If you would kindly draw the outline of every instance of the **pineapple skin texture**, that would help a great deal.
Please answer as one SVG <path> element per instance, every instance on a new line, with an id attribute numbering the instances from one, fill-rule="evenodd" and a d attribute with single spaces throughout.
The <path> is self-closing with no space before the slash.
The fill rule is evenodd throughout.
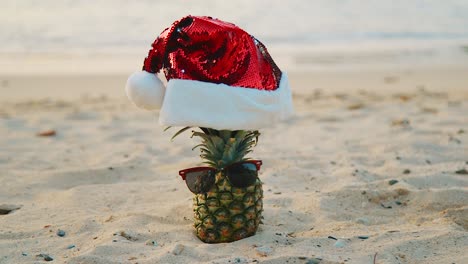
<path id="1" fill-rule="evenodd" d="M 217 172 L 215 183 L 211 189 L 205 194 L 196 194 L 193 199 L 194 225 L 197 237 L 202 241 L 206 243 L 219 243 L 236 241 L 251 236 L 255 234 L 261 221 L 261 217 L 263 209 L 263 195 L 262 184 L 258 177 L 254 185 L 249 186 L 245 188 L 239 188 L 233 187 L 222 172 Z"/>

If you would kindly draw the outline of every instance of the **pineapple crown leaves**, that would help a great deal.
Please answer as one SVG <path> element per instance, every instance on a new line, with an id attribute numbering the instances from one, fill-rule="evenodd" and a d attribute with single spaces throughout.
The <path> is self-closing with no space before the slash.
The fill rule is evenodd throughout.
<path id="1" fill-rule="evenodd" d="M 207 164 L 217 169 L 221 169 L 233 163 L 248 160 L 245 156 L 252 151 L 252 148 L 257 145 L 260 134 L 258 131 L 234 130 L 235 131 L 227 130 L 218 130 L 200 127 L 201 132 L 197 131 L 192 131 L 192 137 L 196 136 L 201 138 L 202 142 L 191 149 L 194 150 L 199 147 L 201 152 L 200 156 L 204 161 L 203 163 Z M 184 127 L 175 133 L 171 140 L 191 128 L 192 127 Z M 165 131 L 169 129 L 169 126 Z"/>

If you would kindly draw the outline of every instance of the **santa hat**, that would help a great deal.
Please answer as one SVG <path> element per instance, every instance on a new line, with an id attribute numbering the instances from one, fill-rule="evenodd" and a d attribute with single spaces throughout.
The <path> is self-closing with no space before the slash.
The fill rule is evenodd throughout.
<path id="1" fill-rule="evenodd" d="M 209 17 L 187 16 L 173 23 L 171 27 L 164 30 L 154 42 L 144 63 L 143 70 L 133 73 L 127 81 L 126 90 L 128 97 L 139 107 L 150 110 L 160 109 L 159 123 L 168 126 L 193 126 L 232 130 L 253 130 L 269 126 L 292 115 L 293 111 L 291 92 L 286 74 L 279 69 L 270 56 L 264 45 L 252 36 L 233 24 Z M 162 69 L 168 82 L 166 88 L 156 74 Z"/>

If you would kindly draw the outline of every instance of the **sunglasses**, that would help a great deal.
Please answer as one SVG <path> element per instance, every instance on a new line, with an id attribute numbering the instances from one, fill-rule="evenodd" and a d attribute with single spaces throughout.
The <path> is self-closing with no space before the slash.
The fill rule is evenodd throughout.
<path id="1" fill-rule="evenodd" d="M 210 167 L 195 167 L 186 169 L 179 171 L 179 174 L 186 183 L 189 190 L 195 194 L 200 194 L 208 192 L 215 183 L 215 174 L 222 170 L 233 187 L 244 188 L 253 185 L 256 181 L 262 162 L 261 160 L 249 160 L 232 164 L 220 170 Z"/>

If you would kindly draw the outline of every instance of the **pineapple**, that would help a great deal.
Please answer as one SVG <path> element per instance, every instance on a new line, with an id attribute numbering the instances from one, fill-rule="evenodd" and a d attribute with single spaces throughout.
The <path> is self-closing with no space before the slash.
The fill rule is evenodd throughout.
<path id="1" fill-rule="evenodd" d="M 249 131 L 239 130 L 235 131 L 223 130 L 217 130 L 206 128 L 201 128 L 202 132 L 193 132 L 192 137 L 195 136 L 202 138 L 202 143 L 193 148 L 201 147 L 201 157 L 206 164 L 219 170 L 215 176 L 215 183 L 207 193 L 201 194 L 196 194 L 193 199 L 194 223 L 197 237 L 204 242 L 209 243 L 232 242 L 255 234 L 260 223 L 263 209 L 263 195 L 262 184 L 258 177 L 253 185 L 243 188 L 238 188 L 231 185 L 224 173 L 221 169 L 231 164 L 247 160 L 246 154 L 250 153 L 257 142 L 260 134 L 258 131 Z M 188 128 L 184 128 L 173 136 L 176 136 Z"/>

